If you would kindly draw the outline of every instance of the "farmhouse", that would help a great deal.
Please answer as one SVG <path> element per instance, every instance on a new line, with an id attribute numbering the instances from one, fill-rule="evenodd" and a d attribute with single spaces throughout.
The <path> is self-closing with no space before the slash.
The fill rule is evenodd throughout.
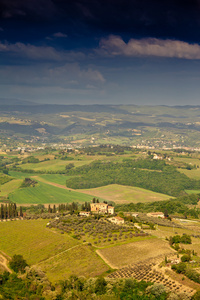
<path id="1" fill-rule="evenodd" d="M 109 204 L 103 203 L 91 203 L 91 212 L 95 213 L 110 214 L 114 214 L 114 207 L 107 205 Z"/>
<path id="2" fill-rule="evenodd" d="M 90 216 L 90 212 L 84 211 L 80 211 L 79 216 L 85 216 L 89 217 Z"/>
<path id="3" fill-rule="evenodd" d="M 108 206 L 108 214 L 114 214 L 114 207 L 112 206 Z"/>
<path id="4" fill-rule="evenodd" d="M 158 160 L 163 160 L 163 157 L 159 155 L 155 154 L 154 153 L 153 159 Z"/>
<path id="5" fill-rule="evenodd" d="M 138 217 L 139 214 L 137 213 L 132 213 L 133 218 L 134 217 Z"/>
<path id="6" fill-rule="evenodd" d="M 120 225 L 124 224 L 124 219 L 118 216 L 116 217 L 109 218 L 109 220 L 113 223 L 118 224 L 116 225 Z"/>
<path id="7" fill-rule="evenodd" d="M 163 218 L 164 218 L 164 213 L 160 212 L 150 212 L 152 213 L 147 213 L 147 216 L 150 217 L 155 217 L 160 218 L 158 217 Z"/>

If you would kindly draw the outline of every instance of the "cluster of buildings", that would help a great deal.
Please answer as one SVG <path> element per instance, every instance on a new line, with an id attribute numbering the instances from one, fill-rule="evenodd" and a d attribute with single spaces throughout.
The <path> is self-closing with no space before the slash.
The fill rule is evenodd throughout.
<path id="1" fill-rule="evenodd" d="M 114 215 L 115 211 L 113 206 L 110 206 L 106 203 L 92 203 L 90 204 L 91 208 L 91 211 L 82 211 L 78 214 L 81 216 L 85 216 L 87 217 L 91 215 L 91 213 L 95 214 L 99 214 Z M 108 220 L 111 222 L 118 225 L 123 225 L 124 223 L 124 219 L 118 216 L 113 216 Z M 150 212 L 152 213 L 147 213 L 148 218 L 149 217 L 160 218 L 165 218 L 164 213 L 162 212 Z M 138 213 L 131 213 L 132 216 L 137 217 L 138 215 Z"/>
<path id="2" fill-rule="evenodd" d="M 91 211 L 87 212 L 86 211 L 82 211 L 78 214 L 81 216 L 90 216 L 91 213 L 104 214 L 110 215 L 114 215 L 114 207 L 112 206 L 110 206 L 106 203 L 91 203 L 90 205 L 91 207 Z M 118 216 L 114 216 L 110 218 L 109 217 L 109 221 L 115 224 L 120 225 L 124 224 L 124 219 Z"/>
<path id="3" fill-rule="evenodd" d="M 114 213 L 114 207 L 112 206 L 110 206 L 106 203 L 91 203 L 91 212 L 96 213 L 104 214 L 108 214 L 113 215 Z"/>
<path id="4" fill-rule="evenodd" d="M 112 206 L 110 206 L 106 203 L 91 203 L 90 205 L 91 209 L 91 213 L 105 214 L 112 215 L 114 214 L 114 207 Z M 78 214 L 82 216 L 86 216 L 90 215 L 90 212 L 82 211 Z"/>

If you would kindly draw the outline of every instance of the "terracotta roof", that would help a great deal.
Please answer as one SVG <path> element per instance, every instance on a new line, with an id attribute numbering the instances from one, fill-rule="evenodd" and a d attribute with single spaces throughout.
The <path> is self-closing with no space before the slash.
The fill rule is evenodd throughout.
<path id="1" fill-rule="evenodd" d="M 116 217 L 112 217 L 118 220 L 124 220 L 124 219 L 118 216 Z"/>
<path id="2" fill-rule="evenodd" d="M 160 215 L 160 214 L 164 215 L 164 213 L 162 212 L 152 212 L 148 214 L 156 215 Z"/>
<path id="3" fill-rule="evenodd" d="M 92 203 L 90 204 L 95 205 L 102 206 L 103 205 L 104 206 L 108 204 L 104 203 Z"/>

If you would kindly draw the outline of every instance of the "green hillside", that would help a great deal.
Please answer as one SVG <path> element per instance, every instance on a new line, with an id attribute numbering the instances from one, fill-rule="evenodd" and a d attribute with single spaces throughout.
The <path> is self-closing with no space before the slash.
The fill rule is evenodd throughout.
<path id="1" fill-rule="evenodd" d="M 18 189 L 9 196 L 9 199 L 14 202 L 20 204 L 37 204 L 42 203 L 40 204 L 51 203 L 61 203 L 80 202 L 91 201 L 92 196 L 73 191 L 72 191 L 53 186 L 46 184 L 42 182 L 39 182 L 37 186 L 33 187 Z"/>

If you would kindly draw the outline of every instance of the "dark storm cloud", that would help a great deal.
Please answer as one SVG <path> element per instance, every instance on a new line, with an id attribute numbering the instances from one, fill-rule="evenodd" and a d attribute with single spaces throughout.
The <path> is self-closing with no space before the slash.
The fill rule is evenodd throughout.
<path id="1" fill-rule="evenodd" d="M 90 31 L 99 36 L 103 34 L 120 34 L 128 37 L 134 34 L 134 38 L 149 36 L 163 38 L 173 38 L 183 40 L 195 41 L 199 37 L 198 30 L 200 26 L 200 21 L 199 17 L 200 9 L 200 0 L 183 1 L 177 0 L 95 0 L 70 0 L 66 1 L 62 0 L 0 0 L 0 8 L 1 16 L 4 20 L 6 19 L 25 20 L 33 23 L 35 19 L 42 22 L 46 20 L 53 22 L 61 22 L 70 32 L 80 34 L 88 34 Z"/>
<path id="2" fill-rule="evenodd" d="M 13 19 L 11 18 L 18 19 L 39 18 L 51 18 L 55 15 L 56 11 L 56 8 L 51 0 L 0 0 L 0 7 L 1 17 L 5 19 Z"/>
<path id="3" fill-rule="evenodd" d="M 0 0 L 0 83 L 1 97 L 18 98 L 33 100 L 44 102 L 51 98 L 52 103 L 56 102 L 67 103 L 73 102 L 80 103 L 87 101 L 95 102 L 129 103 L 138 102 L 142 99 L 144 103 L 165 103 L 169 98 L 172 104 L 186 102 L 190 99 L 199 103 L 200 53 L 200 0 L 74 0 Z"/>

